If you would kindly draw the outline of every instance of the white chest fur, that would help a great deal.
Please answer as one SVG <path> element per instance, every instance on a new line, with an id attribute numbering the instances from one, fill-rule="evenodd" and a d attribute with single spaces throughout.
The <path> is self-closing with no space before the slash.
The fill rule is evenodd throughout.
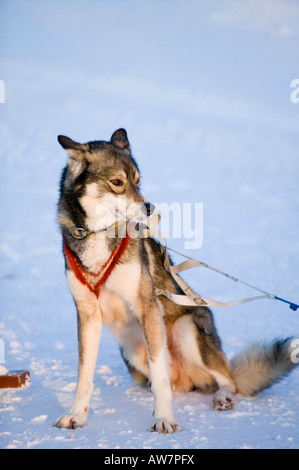
<path id="1" fill-rule="evenodd" d="M 140 281 L 140 264 L 136 261 L 132 261 L 124 264 L 119 263 L 109 277 L 105 285 L 106 288 L 114 292 L 131 305 L 135 304 L 138 293 L 138 288 Z"/>
<path id="2" fill-rule="evenodd" d="M 88 237 L 85 243 L 85 247 L 84 251 L 80 254 L 80 259 L 83 265 L 91 272 L 95 274 L 99 272 L 102 267 L 108 259 L 111 253 L 108 248 L 106 236 L 102 232 L 97 234 L 93 234 Z"/>
<path id="3" fill-rule="evenodd" d="M 140 280 L 141 269 L 138 260 L 132 260 L 125 263 L 118 263 L 111 273 L 105 284 L 105 287 L 118 295 L 130 304 L 134 304 L 138 293 L 138 288 Z M 83 265 L 92 273 L 97 274 L 112 254 L 108 248 L 107 237 L 102 233 L 90 235 L 86 241 L 84 252 L 80 254 L 80 259 Z"/>

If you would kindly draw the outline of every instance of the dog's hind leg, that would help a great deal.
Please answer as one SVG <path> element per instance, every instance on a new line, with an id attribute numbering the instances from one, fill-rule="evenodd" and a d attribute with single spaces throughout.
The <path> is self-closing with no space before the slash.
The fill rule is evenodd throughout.
<path id="1" fill-rule="evenodd" d="M 77 309 L 79 359 L 78 364 L 78 381 L 74 401 L 70 413 L 57 419 L 55 426 L 62 428 L 74 428 L 83 426 L 86 421 L 88 413 L 90 400 L 93 389 L 93 377 L 97 358 L 99 342 L 102 328 L 102 315 L 96 301 L 96 297 L 92 294 L 88 292 L 84 301 L 80 300 L 75 300 Z M 84 286 L 82 289 L 86 289 Z"/>
<path id="2" fill-rule="evenodd" d="M 209 334 L 201 324 L 196 316 L 196 312 L 192 314 L 185 315 L 176 320 L 173 329 L 172 336 L 176 338 L 176 347 L 178 348 L 183 359 L 182 363 L 186 371 L 189 371 L 191 379 L 196 387 L 200 389 L 205 387 L 206 374 L 201 374 L 197 369 L 203 370 L 216 382 L 218 389 L 214 396 L 213 403 L 214 409 L 219 410 L 230 409 L 234 407 L 235 400 L 236 386 L 231 376 L 229 363 L 220 347 L 220 342 L 215 329 Z"/>

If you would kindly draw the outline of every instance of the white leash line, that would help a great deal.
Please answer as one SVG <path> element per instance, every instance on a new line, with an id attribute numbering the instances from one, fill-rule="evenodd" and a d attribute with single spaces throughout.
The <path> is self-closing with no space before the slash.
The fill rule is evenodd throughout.
<path id="1" fill-rule="evenodd" d="M 160 244 L 163 249 L 165 258 L 164 263 L 165 268 L 171 275 L 178 285 L 180 286 L 184 293 L 183 295 L 178 294 L 174 294 L 166 290 L 156 288 L 156 295 L 164 295 L 175 303 L 188 306 L 197 306 L 228 307 L 239 305 L 251 301 L 263 298 L 277 300 L 287 303 L 291 309 L 295 311 L 299 306 L 296 304 L 269 293 L 246 282 L 236 277 L 224 272 L 205 263 L 197 260 L 175 250 L 167 247 L 166 237 L 157 227 L 160 221 L 160 216 L 156 211 L 148 223 L 148 230 L 143 233 L 149 233 L 145 236 L 153 236 L 157 237 Z M 204 297 L 197 295 L 178 275 L 178 273 L 193 267 L 204 267 L 224 276 L 236 282 L 238 282 L 263 294 L 262 296 L 252 297 L 232 302 L 227 303 Z M 168 255 L 167 250 L 177 253 L 188 260 L 177 265 L 171 265 Z M 165 244 L 160 242 L 159 238 L 163 238 Z"/>
<path id="2" fill-rule="evenodd" d="M 227 303 L 219 302 L 212 299 L 201 297 L 202 299 L 207 301 L 207 306 L 222 307 L 227 307 L 239 305 L 243 303 L 259 299 L 267 298 L 269 299 L 278 300 L 288 304 L 291 309 L 295 311 L 299 308 L 299 305 L 277 296 L 273 294 L 269 293 L 238 278 L 211 266 L 204 262 L 201 262 L 190 257 L 164 245 L 164 249 L 167 249 L 179 255 L 180 255 L 193 262 L 194 261 L 200 266 L 207 268 L 216 272 L 234 281 L 234 282 L 238 282 L 246 286 L 251 288 L 264 294 L 263 296 L 252 297 L 238 301 Z"/>
<path id="3" fill-rule="evenodd" d="M 272 299 L 275 299 L 275 295 L 267 292 L 248 283 L 244 281 L 243 281 L 236 277 L 222 271 L 216 268 L 211 266 L 204 262 L 201 262 L 197 260 L 194 261 L 197 261 L 203 267 L 207 268 L 216 272 L 234 281 L 234 282 L 238 282 L 246 286 L 256 290 L 264 294 L 268 297 Z M 192 260 L 194 259 L 190 257 L 171 248 L 167 247 L 167 249 L 186 258 L 187 259 Z"/>

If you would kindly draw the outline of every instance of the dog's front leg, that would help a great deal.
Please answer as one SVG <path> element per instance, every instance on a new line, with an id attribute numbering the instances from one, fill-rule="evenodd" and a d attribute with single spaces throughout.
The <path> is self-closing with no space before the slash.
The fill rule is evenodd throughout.
<path id="1" fill-rule="evenodd" d="M 86 421 L 89 407 L 89 403 L 93 388 L 93 377 L 97 358 L 99 342 L 102 328 L 102 316 L 99 308 L 96 302 L 77 302 L 76 303 L 78 319 L 78 347 L 79 351 L 78 374 L 78 380 L 75 397 L 70 413 L 58 419 L 55 423 L 58 428 L 74 428 L 83 426 Z"/>
<path id="2" fill-rule="evenodd" d="M 152 430 L 162 433 L 171 433 L 180 429 L 174 418 L 172 410 L 172 393 L 170 383 L 168 365 L 168 358 L 166 342 L 166 337 L 163 319 L 162 318 L 163 314 L 162 309 L 154 299 L 143 304 L 142 309 L 142 315 L 140 319 L 140 323 L 142 328 L 146 346 L 149 364 L 151 379 L 151 386 L 154 397 L 154 417 L 152 425 Z"/>

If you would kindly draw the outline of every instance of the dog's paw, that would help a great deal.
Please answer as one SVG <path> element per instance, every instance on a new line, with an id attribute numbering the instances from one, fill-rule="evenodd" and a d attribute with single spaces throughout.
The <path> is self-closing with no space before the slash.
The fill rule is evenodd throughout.
<path id="1" fill-rule="evenodd" d="M 152 424 L 151 431 L 154 432 L 158 432 L 164 434 L 168 434 L 176 432 L 180 430 L 181 428 L 178 424 L 174 422 L 170 422 L 169 420 L 161 418 L 155 418 Z"/>
<path id="2" fill-rule="evenodd" d="M 225 389 L 219 389 L 216 393 L 213 400 L 213 408 L 216 410 L 221 410 L 219 411 L 233 409 L 235 405 L 236 401 L 235 395 L 232 394 L 232 393 Z"/>
<path id="3" fill-rule="evenodd" d="M 59 418 L 55 421 L 54 425 L 59 428 L 64 428 L 75 429 L 75 428 L 84 426 L 87 417 L 86 413 L 80 413 L 82 414 L 66 415 L 65 415 Z"/>

